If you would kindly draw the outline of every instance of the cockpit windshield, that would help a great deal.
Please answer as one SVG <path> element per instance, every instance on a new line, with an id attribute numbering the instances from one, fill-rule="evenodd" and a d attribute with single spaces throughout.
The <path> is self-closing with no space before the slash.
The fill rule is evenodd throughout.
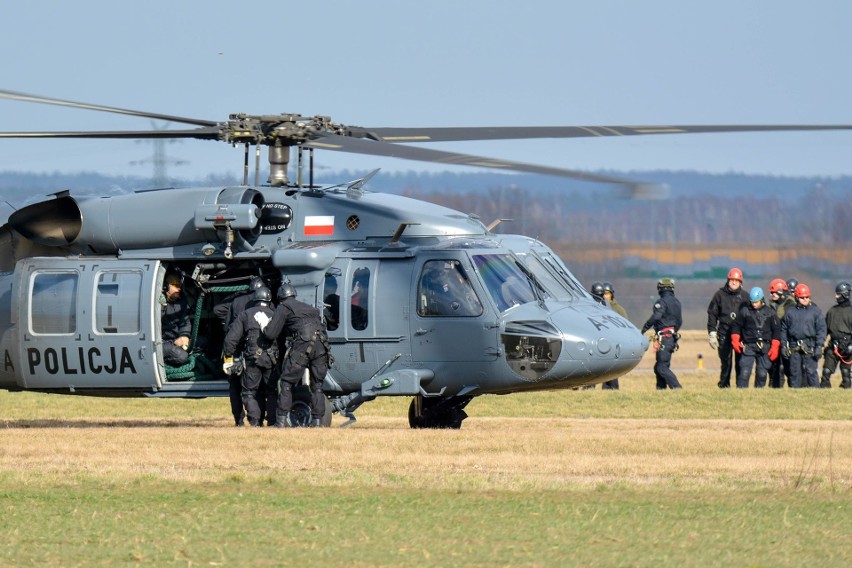
<path id="1" fill-rule="evenodd" d="M 501 313 L 514 306 L 538 300 L 528 277 L 520 267 L 514 257 L 509 254 L 492 254 L 488 255 L 473 255 L 473 262 L 485 286 Z"/>
<path id="2" fill-rule="evenodd" d="M 559 300 L 570 300 L 585 297 L 585 292 L 582 287 L 559 261 L 555 257 L 548 253 L 541 256 L 533 253 L 518 253 L 519 257 L 538 282 L 547 290 L 548 295 Z"/>

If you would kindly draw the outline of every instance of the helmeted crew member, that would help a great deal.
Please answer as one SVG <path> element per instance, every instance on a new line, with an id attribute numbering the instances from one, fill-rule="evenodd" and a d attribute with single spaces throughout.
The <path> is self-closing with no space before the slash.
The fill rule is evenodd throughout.
<path id="1" fill-rule="evenodd" d="M 852 388 L 852 326 L 852 304 L 850 304 L 850 293 L 852 286 L 849 282 L 844 281 L 837 284 L 835 291 L 836 305 L 831 307 L 826 314 L 826 324 L 829 340 L 824 352 L 825 356 L 820 387 L 825 388 L 831 388 L 830 379 L 839 362 L 841 379 L 840 388 Z"/>
<path id="2" fill-rule="evenodd" d="M 787 310 L 781 323 L 781 338 L 782 348 L 787 350 L 790 366 L 789 388 L 819 387 L 819 379 L 817 371 L 818 360 L 822 353 L 822 348 L 826 338 L 826 324 L 821 310 L 810 302 L 810 288 L 804 284 L 798 284 L 794 292 L 797 303 L 794 309 Z"/>
<path id="3" fill-rule="evenodd" d="M 281 364 L 278 376 L 278 386 L 280 390 L 278 398 L 276 427 L 292 427 L 290 415 L 292 407 L 292 388 L 302 379 L 305 369 L 309 369 L 311 396 L 311 427 L 321 427 L 325 409 L 325 396 L 322 390 L 323 382 L 331 362 L 326 331 L 320 310 L 296 299 L 296 290 L 290 283 L 283 283 L 277 293 L 279 304 L 270 323 L 264 333 L 269 339 L 278 339 L 280 344 L 290 338 L 291 343 Z"/>
<path id="4" fill-rule="evenodd" d="M 752 370 L 755 365 L 755 388 L 765 387 L 767 375 L 773 362 L 778 359 L 780 352 L 780 323 L 774 309 L 765 303 L 763 289 L 754 286 L 749 293 L 749 305 L 743 306 L 730 328 L 733 350 L 742 355 L 739 363 L 740 371 L 737 375 L 737 388 L 748 388 Z"/>
<path id="5" fill-rule="evenodd" d="M 602 283 L 603 290 L 602 297 L 608 304 L 611 309 L 626 319 L 628 318 L 626 310 L 614 299 L 614 287 L 611 282 L 606 281 Z M 618 377 L 605 382 L 601 385 L 603 390 L 619 390 L 619 382 Z"/>
<path id="6" fill-rule="evenodd" d="M 590 289 L 590 293 L 594 299 L 602 305 L 606 305 L 606 301 L 604 298 L 604 285 L 601 281 L 596 281 L 592 283 Z"/>
<path id="7" fill-rule="evenodd" d="M 180 367 L 188 363 L 189 357 L 188 349 L 192 330 L 192 323 L 190 317 L 190 310 L 187 300 L 181 296 L 182 283 L 181 278 L 176 274 L 172 273 L 165 276 L 165 287 L 161 303 L 161 330 L 163 342 L 162 348 L 164 362 L 169 366 Z"/>
<path id="8" fill-rule="evenodd" d="M 791 290 L 789 290 L 786 281 L 780 278 L 776 278 L 770 282 L 769 290 L 770 294 L 770 300 L 767 304 L 774 309 L 778 318 L 780 327 L 780 322 L 783 318 L 786 311 L 794 307 L 796 303 Z M 781 348 L 780 356 L 773 361 L 770 369 L 769 378 L 769 386 L 772 388 L 782 388 L 784 385 L 784 377 L 789 378 L 789 360 L 785 355 L 785 350 Z"/>
<path id="9" fill-rule="evenodd" d="M 264 336 L 263 332 L 271 320 L 273 315 L 271 291 L 267 288 L 262 286 L 254 291 L 252 304 L 238 315 L 230 327 L 224 341 L 223 351 L 224 357 L 223 370 L 228 374 L 233 364 L 234 354 L 242 344 L 244 368 L 241 381 L 241 395 L 248 421 L 251 426 L 261 426 L 261 409 L 257 398 L 258 390 L 262 383 L 266 385 L 263 403 L 266 408 L 267 416 L 274 416 L 277 403 L 276 389 L 270 384 L 274 369 L 278 361 L 278 347 L 275 341 Z"/>
<path id="10" fill-rule="evenodd" d="M 642 333 L 653 327 L 656 333 L 656 363 L 654 369 L 658 390 L 663 390 L 667 387 L 673 389 L 679 389 L 681 386 L 675 374 L 671 371 L 670 366 L 672 355 L 677 347 L 678 332 L 682 324 L 681 304 L 674 294 L 674 280 L 666 277 L 660 279 L 657 284 L 657 288 L 660 298 L 655 302 L 651 316 L 642 327 Z"/>
<path id="11" fill-rule="evenodd" d="M 729 329 L 733 321 L 737 316 L 741 307 L 748 304 L 748 296 L 742 288 L 743 276 L 742 271 L 737 268 L 731 268 L 727 276 L 727 282 L 723 287 L 716 291 L 708 307 L 708 321 L 707 326 L 709 337 L 709 344 L 712 348 L 717 350 L 721 365 L 719 388 L 729 388 L 732 368 L 732 357 L 734 363 L 735 373 L 739 377 L 739 369 L 740 355 L 734 352 L 732 347 Z"/>
<path id="12" fill-rule="evenodd" d="M 235 293 L 227 297 L 213 308 L 214 313 L 221 321 L 226 335 L 232 323 L 246 308 L 254 299 L 254 294 L 257 289 L 267 286 L 261 277 L 253 276 L 249 283 L 249 290 Z M 230 404 L 236 427 L 244 424 L 245 412 L 242 396 L 242 373 L 232 373 L 228 375 Z M 265 396 L 261 391 L 260 398 L 265 400 Z M 274 414 L 269 418 L 274 422 Z M 263 391 L 263 382 L 259 390 Z M 265 409 L 261 408 L 262 417 Z"/>

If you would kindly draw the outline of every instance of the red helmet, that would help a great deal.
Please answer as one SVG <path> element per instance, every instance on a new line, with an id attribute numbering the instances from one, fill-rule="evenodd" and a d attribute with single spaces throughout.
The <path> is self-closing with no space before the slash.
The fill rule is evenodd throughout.
<path id="1" fill-rule="evenodd" d="M 811 294 L 809 287 L 805 284 L 800 284 L 795 287 L 794 293 L 797 298 L 810 298 Z"/>
<path id="2" fill-rule="evenodd" d="M 772 280 L 770 284 L 769 289 L 770 293 L 779 293 L 786 292 L 788 289 L 786 282 L 783 279 L 777 278 Z"/>
<path id="3" fill-rule="evenodd" d="M 743 281 L 743 276 L 742 271 L 738 268 L 731 268 L 727 276 L 727 280 L 737 280 L 741 282 Z"/>

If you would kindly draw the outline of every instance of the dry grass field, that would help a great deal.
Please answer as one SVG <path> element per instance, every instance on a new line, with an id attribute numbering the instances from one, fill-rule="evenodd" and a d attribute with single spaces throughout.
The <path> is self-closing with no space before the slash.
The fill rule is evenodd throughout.
<path id="1" fill-rule="evenodd" d="M 621 391 L 592 390 L 481 397 L 468 406 L 470 416 L 460 431 L 411 431 L 406 424 L 407 398 L 379 400 L 361 407 L 358 422 L 346 428 L 290 430 L 232 428 L 226 400 L 117 400 L 0 392 L 0 508 L 5 538 L 0 546 L 0 565 L 281 565 L 320 561 L 328 565 L 550 565 L 651 566 L 663 565 L 848 566 L 852 561 L 852 396 L 848 390 L 717 390 L 714 369 L 680 371 L 684 390 L 657 392 L 645 360 L 638 370 L 623 378 Z M 694 362 L 704 338 L 687 339 L 675 358 Z"/>

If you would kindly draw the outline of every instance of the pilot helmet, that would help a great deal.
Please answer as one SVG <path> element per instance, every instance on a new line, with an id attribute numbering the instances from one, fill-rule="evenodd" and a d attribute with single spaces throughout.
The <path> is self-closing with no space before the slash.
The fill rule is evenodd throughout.
<path id="1" fill-rule="evenodd" d="M 603 296 L 604 290 L 604 286 L 602 282 L 596 281 L 591 286 L 590 291 L 593 296 L 600 298 Z"/>
<path id="2" fill-rule="evenodd" d="M 848 282 L 844 281 L 839 283 L 838 283 L 835 289 L 835 293 L 843 299 L 848 300 L 850 299 L 850 292 L 852 289 L 852 285 Z"/>

